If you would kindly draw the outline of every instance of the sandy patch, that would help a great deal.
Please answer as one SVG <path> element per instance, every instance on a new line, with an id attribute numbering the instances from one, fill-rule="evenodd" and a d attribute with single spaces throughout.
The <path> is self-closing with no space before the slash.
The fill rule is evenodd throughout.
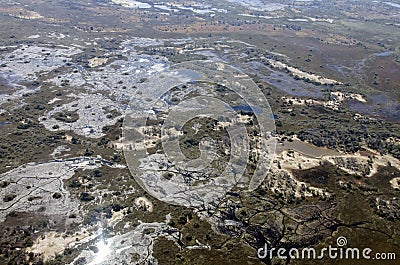
<path id="1" fill-rule="evenodd" d="M 112 216 L 111 218 L 107 220 L 107 226 L 110 227 L 114 228 L 120 221 L 122 221 L 125 216 L 126 212 L 126 209 L 124 209 L 117 212 L 113 211 L 112 212 Z"/>
<path id="2" fill-rule="evenodd" d="M 18 18 L 31 20 L 34 19 L 39 19 L 44 18 L 43 16 L 38 13 L 34 11 L 25 10 L 25 11 L 18 13 L 20 14 L 13 15 Z"/>
<path id="3" fill-rule="evenodd" d="M 279 61 L 278 61 L 271 59 L 267 60 L 269 61 L 270 65 L 281 70 L 286 70 L 290 72 L 293 76 L 297 76 L 300 78 L 307 78 L 315 82 L 319 82 L 324 85 L 330 85 L 343 84 L 333 79 L 326 78 L 318 75 L 305 72 L 302 71 L 294 67 L 288 65 Z"/>
<path id="4" fill-rule="evenodd" d="M 96 57 L 88 60 L 89 62 L 89 67 L 93 68 L 99 66 L 101 66 L 107 63 L 108 59 L 109 58 L 98 58 Z"/>
<path id="5" fill-rule="evenodd" d="M 53 104 L 58 101 L 61 101 L 61 99 L 56 97 L 54 98 L 50 100 L 49 100 L 47 104 L 49 105 Z"/>
<path id="6" fill-rule="evenodd" d="M 36 239 L 33 246 L 26 249 L 27 252 L 32 252 L 36 254 L 42 254 L 44 261 L 54 258 L 57 254 L 61 254 L 66 248 L 70 248 L 78 244 L 81 244 L 87 242 L 92 239 L 98 236 L 98 233 L 93 234 L 85 229 L 80 230 L 82 231 L 76 233 L 72 235 L 68 235 L 65 233 L 50 232 Z"/>
<path id="7" fill-rule="evenodd" d="M 143 209 L 146 211 L 151 212 L 153 211 L 153 205 L 150 200 L 145 197 L 139 197 L 135 199 L 134 203 L 136 207 Z"/>
<path id="8" fill-rule="evenodd" d="M 337 91 L 335 92 L 331 92 L 331 95 L 335 97 L 337 100 L 342 102 L 343 101 L 346 99 L 350 99 L 355 100 L 360 102 L 365 103 L 367 102 L 365 98 L 360 94 L 352 93 L 345 93 Z"/>
<path id="9" fill-rule="evenodd" d="M 400 177 L 396 177 L 398 178 L 393 178 L 390 182 L 392 187 L 395 189 L 400 189 Z"/>
<path id="10" fill-rule="evenodd" d="M 323 102 L 313 99 L 305 99 L 294 97 L 290 97 L 284 96 L 280 98 L 282 101 L 289 105 L 308 106 L 322 105 L 323 103 Z"/>

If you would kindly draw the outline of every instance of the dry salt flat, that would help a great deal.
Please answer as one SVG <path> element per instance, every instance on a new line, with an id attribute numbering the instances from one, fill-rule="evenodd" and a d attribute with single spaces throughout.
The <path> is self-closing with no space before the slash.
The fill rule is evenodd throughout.
<path id="1" fill-rule="evenodd" d="M 62 160 L 55 160 L 43 163 L 30 163 L 11 170 L 0 175 L 0 179 L 4 187 L 0 190 L 0 197 L 3 198 L 0 207 L 0 221 L 4 221 L 7 215 L 13 211 L 28 212 L 37 212 L 40 210 L 43 214 L 50 215 L 64 216 L 67 217 L 71 214 L 77 214 L 78 218 L 73 221 L 79 222 L 79 215 L 80 207 L 79 202 L 73 199 L 70 194 L 65 188 L 63 182 L 72 177 L 77 169 L 95 169 L 105 165 L 114 168 L 122 167 L 103 159 L 87 157 L 79 157 Z"/>

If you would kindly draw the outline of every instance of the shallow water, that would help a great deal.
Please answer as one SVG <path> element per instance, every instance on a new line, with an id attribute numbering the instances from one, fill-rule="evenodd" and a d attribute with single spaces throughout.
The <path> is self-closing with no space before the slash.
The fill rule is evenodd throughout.
<path id="1" fill-rule="evenodd" d="M 364 103 L 357 101 L 353 101 L 349 102 L 349 107 L 353 110 L 362 114 L 369 115 L 376 115 L 384 118 L 390 120 L 396 121 L 400 121 L 400 106 L 398 102 L 391 98 L 383 94 L 378 95 L 373 95 L 369 96 L 369 103 Z"/>
<path id="2" fill-rule="evenodd" d="M 258 108 L 260 107 L 245 105 L 240 105 L 238 106 L 233 106 L 232 109 L 237 112 L 240 111 L 253 113 L 257 114 L 261 114 L 262 113 L 262 109 Z"/>
<path id="3" fill-rule="evenodd" d="M 297 140 L 295 140 L 291 142 L 287 141 L 285 141 L 282 143 L 277 145 L 276 151 L 277 155 L 286 150 L 293 150 L 301 153 L 304 155 L 309 156 L 314 158 L 318 158 L 324 156 L 338 156 L 342 154 L 340 152 L 331 149 L 320 147 L 315 146 L 311 144 Z"/>
<path id="4" fill-rule="evenodd" d="M 18 88 L 14 85 L 17 84 L 18 80 L 15 76 L 13 76 L 5 74 L 0 74 L 0 95 L 4 95 L 5 94 L 10 95 L 14 93 L 17 89 Z"/>
<path id="5" fill-rule="evenodd" d="M 383 52 L 377 53 L 372 54 L 378 57 L 384 57 L 389 56 L 395 52 L 392 51 L 387 51 Z"/>
<path id="6" fill-rule="evenodd" d="M 317 86 L 310 83 L 306 83 L 301 80 L 297 80 L 288 74 L 281 71 L 275 70 L 268 67 L 258 62 L 253 62 L 249 64 L 252 68 L 263 80 L 265 82 L 292 96 L 305 97 L 311 97 L 319 99 L 323 97 L 321 90 L 324 88 L 321 86 Z M 270 74 L 265 76 L 260 70 L 262 68 L 267 69 Z"/>
<path id="7" fill-rule="evenodd" d="M 7 125 L 12 123 L 11 122 L 5 121 L 1 121 L 0 123 L 0 127 L 1 126 Z"/>
<path id="8" fill-rule="evenodd" d="M 304 83 L 304 81 L 300 80 L 296 80 L 288 74 L 284 73 L 280 71 L 272 71 L 272 73 L 264 79 L 265 82 L 276 87 L 280 90 L 288 94 L 293 96 L 306 97 L 321 98 L 323 97 L 321 91 L 322 87 L 311 84 Z"/>

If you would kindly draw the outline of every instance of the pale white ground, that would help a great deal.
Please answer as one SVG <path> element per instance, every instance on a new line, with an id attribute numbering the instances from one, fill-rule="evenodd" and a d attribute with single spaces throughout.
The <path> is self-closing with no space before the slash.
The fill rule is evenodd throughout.
<path id="1" fill-rule="evenodd" d="M 60 130 L 72 130 L 76 133 L 87 137 L 96 138 L 103 136 L 102 130 L 104 126 L 115 124 L 116 120 L 122 117 L 131 98 L 137 94 L 136 89 L 132 87 L 144 78 L 148 78 L 153 74 L 163 70 L 168 64 L 165 58 L 155 57 L 138 54 L 134 47 L 145 47 L 161 45 L 167 42 L 177 45 L 177 49 L 183 45 L 189 45 L 194 42 L 191 38 L 181 39 L 165 39 L 161 40 L 148 38 L 134 38 L 124 41 L 121 45 L 119 51 L 107 53 L 103 57 L 90 59 L 88 64 L 95 69 L 86 69 L 79 65 L 70 65 L 71 71 L 61 73 L 44 81 L 58 88 L 67 82 L 63 94 L 73 99 L 73 102 L 67 103 L 60 106 L 54 106 L 60 98 L 54 98 L 48 102 L 55 107 L 46 112 L 44 116 L 39 119 L 47 129 L 52 130 L 54 125 L 59 126 Z M 20 82 L 36 80 L 39 74 L 43 75 L 62 66 L 71 61 L 70 57 L 82 52 L 81 45 L 72 45 L 68 47 L 60 45 L 50 48 L 46 46 L 35 46 L 19 45 L 15 50 L 4 56 L 0 62 L 8 65 L 2 68 L 3 79 L 9 80 L 9 85 L 17 89 L 12 95 L 2 94 L 0 98 L 0 103 L 21 98 L 24 94 L 38 91 L 41 86 L 33 90 L 17 84 Z M 72 123 L 65 123 L 51 118 L 52 114 L 61 111 L 77 109 L 74 105 L 79 106 L 79 120 Z M 105 116 L 112 110 L 116 110 L 120 115 L 110 119 Z M 122 54 L 124 59 L 115 60 L 108 64 L 109 58 Z M 54 38 L 66 37 L 61 35 Z M 92 108 L 83 108 L 90 105 Z M 94 45 L 91 41 L 88 45 Z"/>
<path id="2" fill-rule="evenodd" d="M 333 110 L 339 110 L 343 108 L 343 103 L 347 100 L 354 100 L 358 101 L 362 103 L 367 103 L 367 100 L 361 94 L 351 93 L 346 93 L 337 91 L 335 92 L 330 92 L 331 95 L 329 100 L 325 101 L 323 100 L 317 100 L 312 98 L 306 99 L 305 98 L 285 96 L 281 97 L 282 101 L 287 103 L 290 106 L 297 106 L 295 105 L 304 106 L 313 106 L 320 105 Z"/>
<path id="3" fill-rule="evenodd" d="M 80 245 L 94 239 L 100 235 L 102 230 L 100 228 L 96 231 L 91 231 L 91 229 L 84 228 L 82 227 L 78 232 L 71 234 L 64 233 L 50 232 L 44 235 L 37 238 L 34 243 L 32 247 L 25 248 L 27 253 L 32 252 L 36 254 L 42 254 L 44 261 L 50 260 L 50 259 L 55 257 L 56 254 L 62 254 L 66 248 L 72 248 L 76 246 Z"/>
<path id="4" fill-rule="evenodd" d="M 309 98 L 311 99 L 307 99 L 295 97 L 284 96 L 280 99 L 284 102 L 285 102 L 290 105 L 298 105 L 302 106 L 306 105 L 309 106 L 317 105 L 321 105 L 324 104 L 320 101 L 315 99 Z"/>
<path id="5" fill-rule="evenodd" d="M 282 57 L 286 59 L 290 59 L 289 58 L 287 55 L 275 52 L 269 51 L 269 53 L 273 55 Z"/>
<path id="6" fill-rule="evenodd" d="M 130 100 L 133 96 L 137 96 L 137 90 L 133 86 L 139 82 L 143 78 L 148 78 L 153 74 L 163 70 L 167 65 L 165 58 L 155 58 L 151 56 L 137 54 L 135 47 L 140 46 L 162 45 L 165 40 L 159 41 L 154 39 L 144 38 L 133 38 L 122 43 L 119 51 L 107 55 L 103 58 L 94 58 L 88 63 L 96 69 L 85 69 L 80 66 L 75 66 L 78 71 L 60 74 L 57 77 L 47 80 L 56 86 L 60 86 L 65 80 L 69 80 L 69 84 L 66 88 L 66 94 L 71 98 L 75 98 L 72 102 L 61 105 L 45 113 L 45 115 L 38 120 L 50 131 L 61 130 L 73 131 L 77 134 L 92 138 L 98 138 L 103 136 L 102 130 L 105 126 L 114 125 L 118 119 L 122 118 L 129 105 Z M 65 111 L 73 111 L 77 110 L 79 118 L 76 122 L 68 123 L 59 121 L 51 117 L 54 113 Z M 107 64 L 108 58 L 117 54 L 121 54 L 128 59 L 115 60 L 111 63 Z M 107 119 L 107 115 L 113 110 L 120 114 Z M 190 41 L 190 39 L 169 39 L 168 41 L 186 42 Z M 77 93 L 73 89 L 79 89 L 84 92 Z M 58 126 L 58 129 L 53 129 L 54 124 Z M 146 97 L 145 92 L 141 97 Z"/>
<path id="7" fill-rule="evenodd" d="M 303 18 L 296 18 L 294 19 L 290 18 L 286 20 L 289 20 L 287 21 L 294 22 L 307 22 L 310 20 Z"/>
<path id="8" fill-rule="evenodd" d="M 0 212 L 0 221 L 4 221 L 7 215 L 12 211 L 31 212 L 37 212 L 40 208 L 43 214 L 65 216 L 67 222 L 79 222 L 81 209 L 79 203 L 71 197 L 69 193 L 64 187 L 63 181 L 72 177 L 76 169 L 93 169 L 98 168 L 104 165 L 109 166 L 109 162 L 98 158 L 80 157 L 63 160 L 57 160 L 44 163 L 32 163 L 21 166 L 0 175 L 1 181 L 8 181 L 10 184 L 0 190 L 0 198 L 3 199 L 6 195 L 13 194 L 17 196 L 9 202 L 2 201 Z M 60 193 L 62 197 L 58 199 L 52 197 L 55 192 Z M 72 213 L 76 214 L 78 218 L 71 219 L 67 217 Z M 114 165 L 111 167 L 119 167 L 119 165 Z"/>
<path id="9" fill-rule="evenodd" d="M 167 215 L 164 222 L 144 223 L 139 221 L 139 225 L 126 232 L 105 238 L 103 232 L 106 227 L 114 228 L 116 224 L 123 222 L 128 209 L 124 209 L 118 212 L 112 212 L 112 217 L 89 226 L 80 226 L 77 232 L 72 234 L 68 233 L 62 233 L 50 232 L 36 239 L 33 246 L 25 249 L 26 251 L 41 254 L 45 260 L 51 260 L 56 254 L 60 254 L 67 248 L 77 247 L 85 243 L 96 246 L 99 250 L 96 252 L 86 249 L 81 252 L 71 264 L 80 259 L 85 258 L 85 264 L 131 264 L 132 260 L 132 256 L 136 255 L 137 259 L 134 264 L 158 264 L 157 260 L 153 257 L 153 248 L 154 240 L 161 236 L 173 241 L 176 243 L 179 238 L 178 231 L 168 225 L 171 218 L 170 214 Z M 151 203 L 145 197 L 138 197 L 136 201 L 141 201 L 140 205 L 146 200 L 146 204 Z M 130 229 L 133 225 L 129 222 L 125 222 L 124 229 Z M 200 242 L 190 247 L 194 248 L 202 246 Z"/>
<path id="10" fill-rule="evenodd" d="M 400 145 L 400 140 L 398 137 L 397 139 L 393 137 L 388 137 L 390 138 L 386 139 L 386 143 L 388 144 L 395 145 Z"/>
<path id="11" fill-rule="evenodd" d="M 134 200 L 134 202 L 135 206 L 146 211 L 151 212 L 153 211 L 153 205 L 150 200 L 145 197 L 139 197 Z"/>
<path id="12" fill-rule="evenodd" d="M 334 24 L 334 19 L 329 18 L 327 19 L 322 18 L 310 17 L 306 17 L 309 19 L 313 22 L 327 22 L 332 24 L 333 22 Z"/>
<path id="13" fill-rule="evenodd" d="M 240 5 L 251 10 L 260 11 L 266 11 L 270 12 L 275 11 L 282 10 L 288 5 L 285 5 L 277 3 L 266 3 L 265 1 L 257 0 L 226 0 L 229 2 Z"/>
<path id="14" fill-rule="evenodd" d="M 139 8 L 144 9 L 151 8 L 151 5 L 147 4 L 147 3 L 131 0 L 112 0 L 113 3 L 116 4 L 126 7 L 133 8 Z"/>
<path id="15" fill-rule="evenodd" d="M 330 196 L 330 194 L 323 189 L 312 187 L 308 184 L 297 180 L 290 171 L 294 169 L 299 169 L 299 163 L 302 169 L 307 169 L 315 167 L 319 165 L 320 159 L 305 156 L 300 153 L 293 151 L 284 151 L 276 157 L 276 159 L 272 165 L 271 171 L 267 176 L 266 184 L 269 189 L 276 193 L 282 193 L 288 196 L 292 193 L 295 197 L 299 198 L 303 195 L 307 197 L 312 197 L 313 195 L 324 196 Z"/>
<path id="16" fill-rule="evenodd" d="M 327 161 L 337 166 L 350 174 L 360 174 L 366 177 L 370 177 L 377 173 L 379 167 L 389 166 L 389 164 L 396 168 L 400 168 L 400 161 L 392 156 L 390 155 L 381 155 L 373 150 L 363 147 L 367 150 L 374 154 L 371 159 L 365 156 L 361 156 L 359 153 L 351 154 L 326 155 L 319 157 L 313 157 L 312 155 L 302 153 L 297 150 L 289 150 L 278 153 L 273 165 L 271 169 L 274 174 L 282 175 L 284 177 L 271 177 L 270 181 L 274 184 L 270 188 L 284 192 L 287 190 L 288 185 L 284 183 L 290 183 L 290 187 L 296 186 L 295 190 L 299 191 L 302 185 L 308 186 L 308 184 L 300 182 L 294 179 L 291 170 L 300 169 L 308 169 L 319 166 L 320 162 Z M 313 146 L 316 153 L 324 152 L 324 148 Z M 313 192 L 317 192 L 317 194 L 323 194 L 323 190 L 309 187 Z M 398 185 L 396 181 L 392 179 L 391 183 L 394 188 Z M 312 192 L 306 192 L 304 196 L 312 196 Z M 303 192 L 296 192 L 296 196 L 300 196 Z M 278 169 L 278 164 L 280 165 L 281 169 Z"/>
<path id="17" fill-rule="evenodd" d="M 255 47 L 255 45 L 247 43 L 243 41 L 237 40 L 228 40 L 227 43 L 236 43 L 243 44 L 249 47 Z"/>
<path id="18" fill-rule="evenodd" d="M 125 216 L 127 211 L 127 208 L 124 208 L 124 209 L 117 212 L 114 212 L 112 209 L 112 217 L 109 219 L 107 219 L 107 227 L 111 227 L 113 228 L 124 219 Z"/>
<path id="19" fill-rule="evenodd" d="M 61 146 L 57 146 L 52 153 L 53 154 L 49 154 L 54 158 L 55 158 L 59 156 L 63 153 L 70 151 L 72 149 L 65 147 L 67 146 L 59 145 Z"/>
<path id="20" fill-rule="evenodd" d="M 41 35 L 38 34 L 34 35 L 28 36 L 28 39 L 36 39 L 41 37 L 39 36 Z"/>
<path id="21" fill-rule="evenodd" d="M 249 14 L 241 13 L 243 14 L 239 14 L 237 15 L 248 17 L 253 17 L 267 19 L 277 18 L 275 17 L 269 16 L 257 15 Z"/>
<path id="22" fill-rule="evenodd" d="M 63 39 L 67 37 L 70 37 L 70 35 L 66 35 L 62 33 L 54 32 L 52 32 L 48 34 L 48 37 L 59 40 Z"/>
<path id="23" fill-rule="evenodd" d="M 396 189 L 400 189 L 400 177 L 396 178 L 393 178 L 390 182 L 393 188 Z"/>
<path id="24" fill-rule="evenodd" d="M 153 264 L 158 264 L 158 262 L 153 255 L 153 250 L 154 240 L 159 237 L 163 236 L 175 242 L 179 237 L 178 232 L 173 232 L 175 230 L 168 225 L 170 218 L 168 214 L 164 222 L 144 223 L 142 222 L 132 230 L 126 233 L 120 234 L 107 238 L 97 237 L 95 245 L 100 250 L 96 253 L 89 250 L 84 250 L 74 261 L 85 257 L 86 264 L 96 265 L 97 264 L 132 264 L 132 256 L 137 256 L 137 260 L 134 261 L 134 264 L 144 264 L 148 265 Z M 173 231 L 171 233 L 166 233 L 167 230 Z M 72 261 L 71 265 L 75 263 Z"/>
<path id="25" fill-rule="evenodd" d="M 173 12 L 177 12 L 180 10 L 176 9 L 175 9 L 167 5 L 161 4 L 155 4 L 154 7 L 162 10 Z"/>
<path id="26" fill-rule="evenodd" d="M 373 162 L 371 172 L 368 176 L 373 176 L 377 172 L 380 165 L 382 167 L 390 165 L 398 169 L 400 168 L 400 161 L 389 154 L 383 155 L 382 155 L 377 154 L 373 156 Z M 374 151 L 369 149 L 369 151 Z"/>
<path id="27" fill-rule="evenodd" d="M 23 82 L 30 82 L 38 79 L 39 75 L 44 75 L 64 65 L 71 60 L 71 56 L 75 55 L 83 51 L 73 47 L 64 47 L 60 46 L 56 47 L 49 47 L 44 45 L 38 46 L 19 45 L 11 52 L 5 55 L 0 60 L 0 64 L 5 64 L 0 74 L 4 79 L 8 81 L 8 85 L 16 89 L 12 94 L 0 94 L 0 105 L 6 102 L 20 99 L 24 94 L 36 92 L 41 88 L 41 84 L 38 88 L 29 88 L 18 83 Z"/>
<path id="28" fill-rule="evenodd" d="M 222 13 L 227 13 L 229 12 L 225 9 L 221 9 L 215 8 L 210 5 L 205 4 L 198 2 L 192 2 L 189 4 L 183 4 L 176 2 L 170 2 L 166 3 L 163 3 L 163 5 L 154 5 L 154 7 L 156 7 L 160 9 L 168 11 L 177 12 L 180 10 L 187 10 L 191 11 L 196 14 L 213 16 L 215 12 Z"/>
<path id="29" fill-rule="evenodd" d="M 62 47 L 64 46 L 49 47 L 44 45 L 40 46 L 35 46 L 37 45 L 30 46 L 23 44 L 12 52 L 5 55 L 0 63 L 5 63 L 7 66 L 1 70 L 4 75 L 12 76 L 14 79 L 30 81 L 37 80 L 39 74 L 45 74 L 64 65 L 71 60 L 71 56 L 75 55 L 82 52 L 82 50 L 72 47 Z"/>
<path id="30" fill-rule="evenodd" d="M 109 58 L 100 58 L 94 57 L 96 58 L 89 59 L 89 65 L 91 68 L 99 66 L 101 66 L 107 63 L 108 59 Z"/>
<path id="31" fill-rule="evenodd" d="M 346 100 L 353 100 L 358 101 L 362 103 L 367 103 L 367 101 L 361 94 L 351 93 L 345 93 L 337 91 L 335 92 L 331 92 L 331 99 L 328 101 L 322 102 L 322 103 L 325 107 L 330 108 L 334 110 L 339 110 L 341 107 L 342 103 Z"/>
<path id="32" fill-rule="evenodd" d="M 25 10 L 16 15 L 11 15 L 18 18 L 30 20 L 34 19 L 38 19 L 45 18 L 42 15 L 37 12 L 33 11 Z"/>
<path id="33" fill-rule="evenodd" d="M 56 77 L 48 82 L 58 86 L 64 78 L 70 80 L 71 97 L 73 102 L 64 104 L 45 113 L 46 121 L 40 120 L 51 131 L 53 125 L 59 125 L 61 129 L 74 131 L 75 133 L 89 137 L 99 137 L 103 135 L 101 131 L 104 126 L 115 124 L 117 117 L 107 120 L 106 115 L 112 109 L 124 113 L 124 102 L 137 92 L 131 89 L 122 89 L 118 82 L 122 80 L 124 85 L 134 84 L 141 78 L 147 77 L 152 73 L 162 70 L 167 65 L 162 60 L 158 60 L 150 56 L 140 55 L 135 52 L 134 46 L 146 47 L 163 44 L 166 40 L 136 38 L 122 43 L 120 52 L 127 60 L 116 60 L 109 64 L 96 62 L 92 63 L 104 71 L 81 70 L 76 73 L 60 74 L 61 78 Z M 41 164 L 29 164 L 0 175 L 1 180 L 11 180 L 11 184 L 0 191 L 2 197 L 8 193 L 16 193 L 17 197 L 0 209 L 0 219 L 4 219 L 11 210 L 36 211 L 42 206 L 46 207 L 45 214 L 66 214 L 80 211 L 79 203 L 72 200 L 62 185 L 62 181 L 71 177 L 74 170 L 79 168 L 90 169 L 102 166 L 102 162 L 95 158 L 77 158 L 75 159 L 52 161 Z M 75 236 L 51 233 L 41 240 L 37 240 L 31 250 L 37 253 L 43 253 L 48 257 L 61 252 L 67 247 L 75 245 L 72 240 L 78 238 L 77 244 L 95 239 L 100 250 L 97 254 L 87 250 L 78 257 L 85 257 L 90 264 L 108 264 L 128 262 L 132 253 L 147 254 L 138 258 L 145 264 L 158 264 L 152 255 L 152 245 L 154 238 L 162 234 L 163 229 L 170 228 L 164 223 L 143 223 L 130 232 L 112 237 L 106 240 L 101 238 L 99 233 L 89 234 L 84 229 Z M 268 179 L 267 183 L 273 191 L 284 193 L 293 193 L 295 197 L 306 196 L 330 196 L 325 190 L 312 187 L 295 179 L 291 173 L 291 169 L 299 169 L 299 162 L 304 170 L 317 166 L 321 160 L 330 161 L 352 174 L 358 173 L 357 166 L 368 164 L 365 158 L 356 154 L 315 157 L 296 151 L 290 152 L 286 150 L 279 154 L 271 170 L 276 177 Z M 23 47 L 14 51 L 16 57 L 7 59 L 7 69 L 12 77 L 35 79 L 41 70 L 56 69 L 62 60 L 70 60 L 70 56 L 80 52 L 79 48 L 58 48 L 48 56 L 40 50 L 47 47 Z M 379 166 L 386 166 L 389 162 L 400 169 L 399 161 L 391 156 L 375 154 L 372 159 L 372 164 L 365 176 L 372 176 Z M 77 109 L 80 117 L 77 122 L 69 124 L 51 119 L 51 115 L 59 111 Z M 301 73 L 305 77 L 321 82 L 336 83 L 337 81 L 306 73 L 293 68 L 293 74 Z M 143 196 L 134 200 L 134 207 L 144 207 L 150 212 L 153 208 L 151 202 Z M 364 98 L 357 94 L 349 95 L 333 92 L 336 101 L 340 102 L 348 98 L 363 102 Z M 124 212 L 115 212 L 106 225 L 112 227 L 124 220 Z M 155 155 L 143 162 L 143 166 L 159 168 L 160 158 Z M 298 104 L 318 104 L 312 101 L 293 99 Z M 190 48 L 191 39 L 175 40 Z M 58 200 L 51 197 L 56 190 L 64 196 Z M 154 228 L 155 232 L 143 236 L 145 228 Z M 41 198 L 28 202 L 27 197 L 37 195 Z M 76 93 L 74 89 L 85 89 L 88 93 Z M 391 181 L 393 187 L 399 186 L 395 179 Z M 60 147 L 53 155 L 65 150 Z M 26 65 L 23 60 L 32 60 Z M 57 103 L 55 98 L 49 104 Z M 288 67 L 284 63 L 278 67 Z M 102 76 L 110 76 L 105 81 Z M 50 58 L 47 62 L 43 58 Z M 92 108 L 85 108 L 88 104 Z M 242 122 L 249 122 L 244 118 Z M 280 162 L 281 169 L 277 168 Z M 126 222 L 126 227 L 131 226 Z"/>
<path id="34" fill-rule="evenodd" d="M 322 84 L 341 84 L 341 82 L 335 81 L 337 80 L 327 78 L 313 74 L 308 73 L 300 70 L 294 67 L 288 65 L 282 62 L 271 59 L 267 59 L 272 66 L 281 70 L 286 69 L 294 76 L 296 75 L 300 77 L 301 78 L 308 78 L 313 81 L 319 82 Z"/>
<path id="35" fill-rule="evenodd" d="M 56 76 L 57 77 L 50 78 L 46 80 L 49 83 L 58 87 L 61 87 L 63 83 L 67 80 L 69 81 L 69 86 L 75 88 L 83 87 L 86 83 L 86 81 L 84 77 L 81 73 L 72 71 L 68 73 L 63 73 Z"/>
<path id="36" fill-rule="evenodd" d="M 38 87 L 34 89 L 30 89 L 25 86 L 21 85 L 12 84 L 13 87 L 17 89 L 16 91 L 11 94 L 0 94 L 0 106 L 7 102 L 16 100 L 20 99 L 26 94 L 35 92 L 39 90 L 41 86 Z M 19 107 L 23 106 L 23 103 L 21 103 Z M 6 112 L 6 110 L 1 111 L 4 112 Z"/>
<path id="37" fill-rule="evenodd" d="M 130 49 L 130 47 L 138 46 L 141 47 L 156 46 L 160 46 L 164 45 L 164 41 L 166 41 L 162 39 L 144 38 L 134 37 L 130 39 L 125 41 L 122 43 L 122 47 L 125 47 L 124 52 L 128 52 Z"/>
<path id="38" fill-rule="evenodd" d="M 293 137 L 293 141 L 278 147 L 276 159 L 272 165 L 271 170 L 272 174 L 267 174 L 267 184 L 272 191 L 279 193 L 283 193 L 287 196 L 293 193 L 294 197 L 311 196 L 322 196 L 326 197 L 331 195 L 326 190 L 310 186 L 309 184 L 297 180 L 290 171 L 300 169 L 308 169 L 319 166 L 321 162 L 327 161 L 338 166 L 338 167 L 351 174 L 359 174 L 370 177 L 376 173 L 379 166 L 387 166 L 389 163 L 396 167 L 400 168 L 399 161 L 390 155 L 380 155 L 375 152 L 371 160 L 367 157 L 357 154 L 346 154 L 334 151 L 329 149 L 317 147 L 307 143 L 300 141 L 297 137 Z M 141 161 L 141 167 L 155 170 L 164 163 L 163 159 L 157 154 Z M 342 102 L 346 99 L 351 99 L 365 102 L 363 95 L 337 92 L 332 92 L 332 97 L 338 104 Z M 308 105 L 318 104 L 323 105 L 325 102 L 312 99 L 306 99 L 285 97 L 281 99 L 293 105 Z M 154 186 L 160 185 L 168 191 L 169 187 L 167 183 L 161 184 L 162 180 L 158 181 L 154 180 Z M 233 124 L 230 122 L 223 122 L 219 121 L 217 127 L 225 128 Z M 243 116 L 239 120 L 244 123 L 249 123 L 249 116 Z M 159 135 L 152 135 L 151 141 L 160 141 Z M 143 149 L 150 143 L 144 142 Z M 143 127 L 139 132 L 144 133 Z M 177 132 L 175 135 L 180 136 Z"/>
<path id="39" fill-rule="evenodd" d="M 45 261 L 50 260 L 55 257 L 56 254 L 62 254 L 66 248 L 71 248 L 76 247 L 94 240 L 99 239 L 103 232 L 106 227 L 113 228 L 125 218 L 127 208 L 117 212 L 112 211 L 112 218 L 103 220 L 103 222 L 99 221 L 98 223 L 91 226 L 87 226 L 79 225 L 78 231 L 73 233 L 65 233 L 67 232 L 60 233 L 51 231 L 47 233 L 43 236 L 38 237 L 35 241 L 33 246 L 26 248 L 26 252 L 31 252 L 42 255 Z"/>
<path id="40" fill-rule="evenodd" d="M 58 107 L 56 107 L 52 110 L 46 113 L 46 116 L 40 118 L 39 121 L 45 126 L 47 130 L 54 131 L 60 130 L 67 131 L 73 131 L 80 135 L 93 138 L 98 138 L 103 136 L 102 129 L 106 126 L 114 125 L 118 119 L 123 117 L 123 115 L 116 116 L 108 119 L 107 116 L 113 109 L 123 114 L 124 110 L 112 100 L 105 96 L 100 94 L 79 94 L 75 96 L 76 100 Z M 54 114 L 64 111 L 77 111 L 79 118 L 76 122 L 68 123 L 59 121 L 52 117 Z M 54 130 L 53 125 L 57 125 L 60 127 L 55 129 Z"/>
<path id="41" fill-rule="evenodd" d="M 382 2 L 385 4 L 393 7 L 400 8 L 400 4 L 392 2 Z"/>
<path id="42" fill-rule="evenodd" d="M 50 100 L 49 100 L 47 104 L 50 105 L 54 104 L 56 102 L 61 100 L 62 99 L 56 97 L 54 98 Z"/>

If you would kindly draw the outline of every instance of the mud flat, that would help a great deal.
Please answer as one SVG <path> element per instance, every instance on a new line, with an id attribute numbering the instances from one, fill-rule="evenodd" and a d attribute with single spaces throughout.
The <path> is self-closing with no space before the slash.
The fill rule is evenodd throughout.
<path id="1" fill-rule="evenodd" d="M 80 208 L 79 202 L 72 198 L 70 194 L 64 187 L 64 181 L 72 177 L 77 169 L 95 169 L 105 165 L 111 167 L 118 167 L 111 162 L 97 158 L 83 157 L 78 157 L 64 160 L 56 160 L 44 163 L 32 163 L 24 165 L 0 175 L 0 179 L 2 182 L 2 187 L 0 190 L 0 196 L 3 200 L 0 210 L 0 220 L 4 221 L 7 215 L 13 211 L 26 212 L 36 212 L 40 211 L 50 216 L 55 215 L 65 216 L 67 222 L 79 222 L 80 218 L 68 219 L 69 214 L 74 214 L 79 216 Z"/>
<path id="2" fill-rule="evenodd" d="M 98 138 L 103 136 L 102 130 L 105 126 L 114 125 L 118 119 L 123 117 L 122 115 L 116 116 L 108 116 L 113 109 L 119 113 L 124 113 L 124 108 L 105 96 L 98 94 L 80 94 L 76 96 L 78 99 L 70 103 L 57 107 L 46 113 L 46 116 L 39 118 L 40 122 L 50 131 L 64 130 L 67 131 L 73 131 L 79 135 L 81 135 L 92 138 Z M 60 121 L 53 117 L 58 113 L 62 113 L 67 111 L 76 112 L 79 117 L 77 121 Z M 109 111 L 105 111 L 106 108 Z"/>
<path id="3" fill-rule="evenodd" d="M 69 265 L 73 265 L 80 260 L 84 260 L 88 264 L 94 265 L 97 264 L 130 264 L 134 261 L 134 264 L 144 264 L 148 265 L 153 264 L 157 264 L 157 260 L 153 255 L 153 248 L 155 239 L 161 236 L 163 236 L 170 240 L 175 241 L 179 238 L 179 236 L 176 230 L 168 225 L 169 219 L 168 215 L 165 222 L 146 223 L 142 222 L 131 231 L 105 239 L 100 236 L 96 239 L 95 245 L 98 251 L 85 250 Z"/>
<path id="4" fill-rule="evenodd" d="M 62 254 L 66 248 L 72 248 L 87 242 L 98 237 L 101 233 L 101 229 L 94 233 L 83 227 L 81 230 L 73 234 L 60 233 L 54 232 L 50 232 L 44 235 L 37 238 L 32 247 L 27 248 L 26 251 L 42 255 L 44 261 L 50 260 L 58 254 Z"/>
<path id="5" fill-rule="evenodd" d="M 306 156 L 309 156 L 315 158 L 320 158 L 324 156 L 336 156 L 341 155 L 341 153 L 337 151 L 331 149 L 319 147 L 313 145 L 299 140 L 295 140 L 291 141 L 286 141 L 282 144 L 281 145 L 277 145 L 277 152 L 278 154 L 284 151 L 285 150 L 293 150 L 302 154 Z"/>

